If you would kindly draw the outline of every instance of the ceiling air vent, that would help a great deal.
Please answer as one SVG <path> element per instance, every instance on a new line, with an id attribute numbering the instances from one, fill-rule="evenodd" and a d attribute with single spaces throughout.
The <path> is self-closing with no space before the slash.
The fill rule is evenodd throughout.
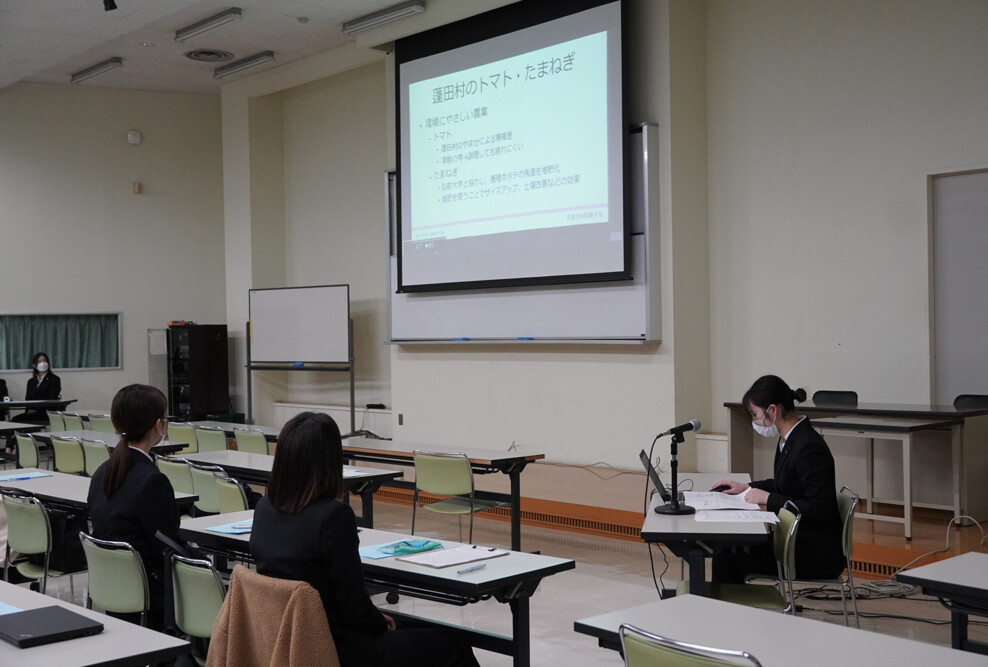
<path id="1" fill-rule="evenodd" d="M 233 57 L 232 53 L 225 51 L 213 49 L 196 49 L 185 53 L 186 57 L 194 61 L 211 63 L 222 62 L 229 60 Z"/>

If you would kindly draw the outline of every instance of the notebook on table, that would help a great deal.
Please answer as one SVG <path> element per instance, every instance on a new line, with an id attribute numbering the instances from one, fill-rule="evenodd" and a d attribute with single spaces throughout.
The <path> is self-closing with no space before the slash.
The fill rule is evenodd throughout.
<path id="1" fill-rule="evenodd" d="M 27 648 L 97 634 L 103 631 L 104 627 L 102 623 L 58 605 L 55 605 L 0 615 L 0 639 L 21 648 Z"/>

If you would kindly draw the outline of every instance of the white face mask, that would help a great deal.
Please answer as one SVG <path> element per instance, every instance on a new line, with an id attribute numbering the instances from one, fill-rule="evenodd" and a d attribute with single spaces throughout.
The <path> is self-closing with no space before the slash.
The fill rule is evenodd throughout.
<path id="1" fill-rule="evenodd" d="M 770 426 L 765 426 L 764 422 L 768 415 L 767 409 L 763 414 L 763 418 L 761 421 L 753 420 L 752 423 L 754 430 L 764 437 L 773 438 L 778 438 L 780 435 L 776 424 L 774 423 Z"/>
<path id="2" fill-rule="evenodd" d="M 36 366 L 37 370 L 42 373 L 47 372 L 49 368 L 48 362 L 40 361 Z"/>

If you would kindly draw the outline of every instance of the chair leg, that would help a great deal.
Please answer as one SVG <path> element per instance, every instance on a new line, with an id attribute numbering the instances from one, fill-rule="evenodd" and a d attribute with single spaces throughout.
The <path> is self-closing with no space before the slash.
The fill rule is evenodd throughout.
<path id="1" fill-rule="evenodd" d="M 462 515 L 457 515 L 458 521 L 458 541 L 462 543 Z"/>
<path id="2" fill-rule="evenodd" d="M 411 527 L 411 533 L 409 534 L 415 535 L 415 524 L 416 514 L 418 503 L 417 504 L 418 493 L 418 489 L 415 489 L 413 496 L 413 511 Z"/>
<path id="3" fill-rule="evenodd" d="M 845 589 L 846 585 L 847 584 L 841 583 L 839 587 L 840 593 L 841 595 L 842 609 L 846 627 L 849 626 L 849 621 L 847 609 Z"/>
<path id="4" fill-rule="evenodd" d="M 850 590 L 850 595 L 852 603 L 852 607 L 855 618 L 857 628 L 860 629 L 860 619 L 858 612 L 856 601 L 856 592 L 850 567 L 848 567 L 848 583 Z"/>
<path id="5" fill-rule="evenodd" d="M 469 517 L 469 536 L 468 543 L 473 544 L 472 534 L 474 522 L 474 514 L 471 510 Z"/>

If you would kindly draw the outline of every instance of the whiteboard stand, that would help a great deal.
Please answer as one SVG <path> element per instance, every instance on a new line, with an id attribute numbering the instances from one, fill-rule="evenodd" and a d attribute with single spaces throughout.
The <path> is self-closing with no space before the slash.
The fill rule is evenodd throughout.
<path id="1" fill-rule="evenodd" d="M 353 336 L 353 320 L 348 318 L 348 363 L 308 363 L 303 365 L 283 362 L 276 363 L 268 362 L 253 364 L 251 356 L 251 323 L 247 322 L 246 326 L 248 343 L 246 347 L 247 391 L 247 423 L 253 425 L 252 371 L 289 371 L 348 372 L 349 376 L 350 408 L 350 429 L 347 434 L 343 434 L 343 439 L 352 435 L 356 432 L 355 409 L 355 382 Z"/>

